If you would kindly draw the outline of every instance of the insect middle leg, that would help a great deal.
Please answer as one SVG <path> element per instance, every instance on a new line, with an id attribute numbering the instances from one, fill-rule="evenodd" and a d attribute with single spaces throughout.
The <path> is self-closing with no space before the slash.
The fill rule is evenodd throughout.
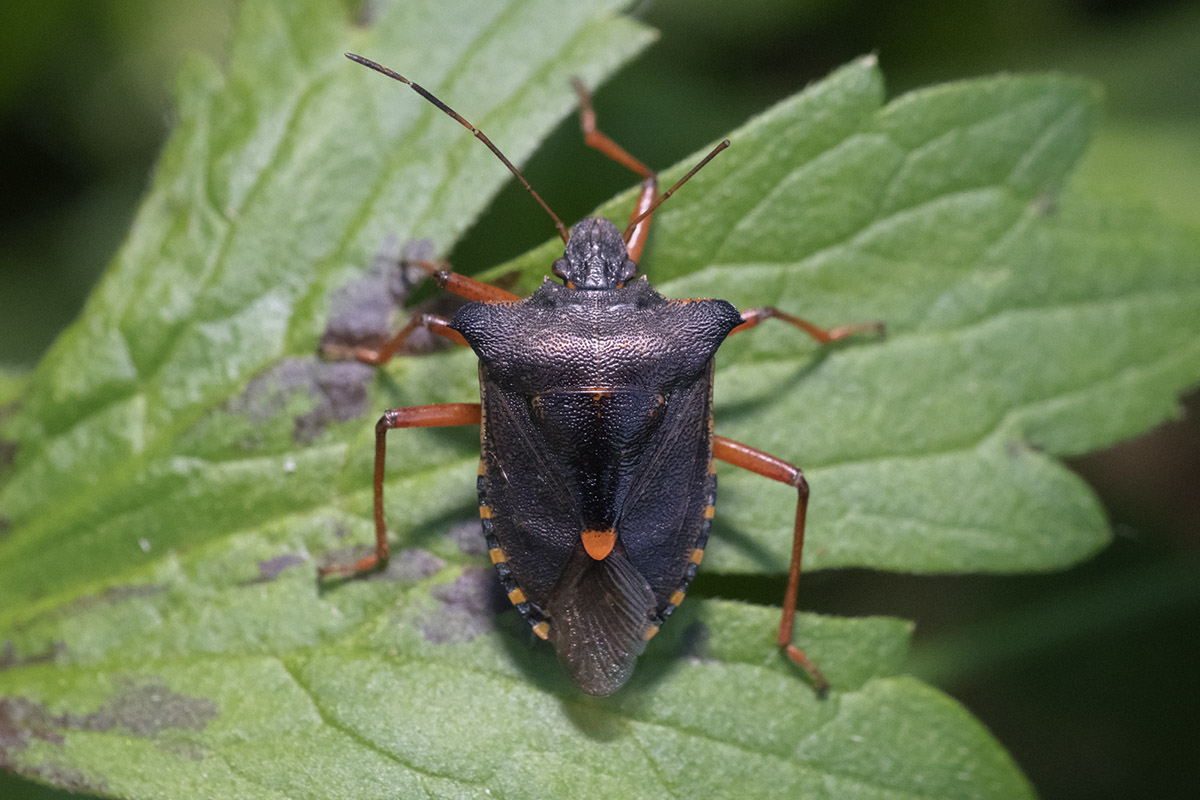
<path id="1" fill-rule="evenodd" d="M 718 435 L 713 438 L 713 456 L 718 459 L 795 488 L 798 493 L 790 567 L 777 640 L 787 657 L 807 673 L 819 696 L 824 696 L 830 688 L 828 681 L 807 655 L 793 643 L 793 632 L 805 531 L 805 525 L 809 488 L 801 470 L 787 462 L 739 442 Z"/>
<path id="2" fill-rule="evenodd" d="M 454 403 L 388 409 L 377 423 L 373 488 L 374 492 L 374 518 L 376 534 L 375 553 L 352 563 L 337 563 L 319 567 L 318 576 L 337 575 L 356 575 L 380 569 L 386 566 L 390 554 L 383 508 L 383 489 L 386 453 L 386 435 L 389 430 L 404 428 L 460 426 L 479 424 L 481 419 L 481 407 L 479 403 Z"/>

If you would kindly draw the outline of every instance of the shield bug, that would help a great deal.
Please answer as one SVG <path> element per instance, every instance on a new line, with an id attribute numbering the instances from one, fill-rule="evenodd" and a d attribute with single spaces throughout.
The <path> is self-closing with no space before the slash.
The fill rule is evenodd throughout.
<path id="1" fill-rule="evenodd" d="M 561 283 L 548 279 L 527 299 L 456 273 L 436 262 L 422 265 L 439 286 L 469 301 L 451 318 L 419 314 L 379 348 L 345 348 L 333 354 L 377 365 L 387 362 L 419 328 L 473 349 L 479 358 L 480 402 L 388 409 L 376 425 L 374 488 L 375 553 L 355 562 L 321 567 L 320 575 L 356 575 L 383 567 L 389 555 L 383 500 L 387 432 L 397 428 L 481 425 L 481 452 L 478 474 L 479 513 L 492 560 L 508 597 L 539 637 L 550 641 L 570 678 L 586 693 L 609 696 L 626 682 L 646 644 L 680 603 L 702 559 L 714 512 L 717 458 L 789 486 L 797 491 L 792 555 L 777 644 L 808 675 L 819 692 L 827 691 L 828 681 L 792 640 L 809 490 L 801 471 L 784 460 L 713 433 L 713 358 L 723 340 L 774 317 L 794 326 L 822 344 L 883 327 L 877 323 L 825 329 L 767 306 L 742 312 L 720 299 L 673 300 L 661 296 L 636 272 L 654 210 L 729 143 L 722 142 L 672 188 L 659 195 L 656 174 L 597 128 L 588 91 L 576 82 L 584 142 L 642 176 L 639 196 L 624 233 L 607 219 L 587 218 L 568 230 L 516 168 L 482 132 L 418 84 L 362 56 L 346 54 L 352 60 L 406 84 L 463 126 L 492 150 L 552 218 L 566 248 L 551 270 Z"/>

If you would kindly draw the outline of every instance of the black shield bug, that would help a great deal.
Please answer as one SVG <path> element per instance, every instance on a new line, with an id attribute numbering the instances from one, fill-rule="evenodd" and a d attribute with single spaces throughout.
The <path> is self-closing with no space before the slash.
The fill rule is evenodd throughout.
<path id="1" fill-rule="evenodd" d="M 395 428 L 480 425 L 482 449 L 478 475 L 479 512 L 490 552 L 504 590 L 539 638 L 550 640 L 572 681 L 589 694 L 609 695 L 626 683 L 642 650 L 681 601 L 702 559 L 713 516 L 716 490 L 715 458 L 793 487 L 798 492 L 791 563 L 777 642 L 788 657 L 807 672 L 819 693 L 828 690 L 826 678 L 791 640 L 809 493 L 802 471 L 781 459 L 713 433 L 712 392 L 714 355 L 724 339 L 773 317 L 785 321 L 823 344 L 882 327 L 878 322 L 827 330 L 769 307 L 740 312 L 723 299 L 673 300 L 660 296 L 636 270 L 655 208 L 730 143 L 722 142 L 673 187 L 659 196 L 656 174 L 597 129 L 588 92 L 577 82 L 584 142 L 643 176 L 642 189 L 624 234 L 608 219 L 586 218 L 569 231 L 513 165 L 484 134 L 418 84 L 364 57 L 347 53 L 348 58 L 406 84 L 466 128 L 491 149 L 553 219 L 566 248 L 551 269 L 561 284 L 548 279 L 527 299 L 456 273 L 435 262 L 423 265 L 439 286 L 469 301 L 451 318 L 420 314 L 378 349 L 346 348 L 330 353 L 377 365 L 387 362 L 419 328 L 472 348 L 479 357 L 480 402 L 389 409 L 377 423 L 374 486 L 375 553 L 356 562 L 323 566 L 320 575 L 355 575 L 383 567 L 390 555 L 382 503 L 387 432 Z"/>

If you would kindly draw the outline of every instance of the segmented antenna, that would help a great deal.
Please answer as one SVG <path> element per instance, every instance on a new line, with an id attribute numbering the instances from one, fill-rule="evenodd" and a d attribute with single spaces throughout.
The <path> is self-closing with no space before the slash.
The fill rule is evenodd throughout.
<path id="1" fill-rule="evenodd" d="M 345 53 L 346 57 L 353 61 L 409 86 L 420 95 L 471 132 L 478 139 L 490 149 L 520 182 L 552 219 L 564 243 L 569 241 L 569 230 L 536 191 L 531 186 L 521 173 L 485 134 L 423 87 L 394 71 L 358 54 Z"/>
<path id="2" fill-rule="evenodd" d="M 727 138 L 720 143 L 693 168 L 670 188 L 661 194 L 644 212 L 631 219 L 623 235 L 628 238 L 636 226 L 644 219 L 650 215 L 677 190 L 715 157 L 719 153 L 731 145 Z"/>
<path id="3" fill-rule="evenodd" d="M 517 168 L 484 133 L 422 86 L 408 79 L 402 75 L 366 57 L 352 53 L 344 53 L 348 59 L 407 85 L 432 104 L 470 131 L 479 140 L 486 145 L 520 182 L 552 219 L 564 243 L 569 242 L 569 230 L 543 199 L 533 188 Z M 627 240 L 637 224 L 649 216 L 677 190 L 719 153 L 730 145 L 729 139 L 720 143 L 694 167 L 669 189 L 662 194 L 644 211 L 632 219 L 623 234 Z"/>

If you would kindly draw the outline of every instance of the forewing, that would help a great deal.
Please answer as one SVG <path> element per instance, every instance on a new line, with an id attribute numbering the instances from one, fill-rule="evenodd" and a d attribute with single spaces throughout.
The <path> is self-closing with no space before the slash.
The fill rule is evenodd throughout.
<path id="1" fill-rule="evenodd" d="M 482 398 L 484 411 L 483 456 L 485 469 L 481 500 L 489 507 L 493 532 L 506 556 L 516 582 L 534 605 L 541 607 L 566 565 L 581 531 L 581 517 L 563 480 L 560 468 L 531 420 L 528 402 L 519 395 L 486 385 Z"/>
<path id="2" fill-rule="evenodd" d="M 667 396 L 663 422 L 650 443 L 620 510 L 617 524 L 621 540 L 632 563 L 653 588 L 659 610 L 666 607 L 670 598 L 684 583 L 693 549 L 704 546 L 710 524 L 704 510 L 715 500 L 716 478 L 709 471 L 712 449 L 710 423 L 712 380 L 711 362 L 706 371 L 690 384 L 676 389 Z"/>

